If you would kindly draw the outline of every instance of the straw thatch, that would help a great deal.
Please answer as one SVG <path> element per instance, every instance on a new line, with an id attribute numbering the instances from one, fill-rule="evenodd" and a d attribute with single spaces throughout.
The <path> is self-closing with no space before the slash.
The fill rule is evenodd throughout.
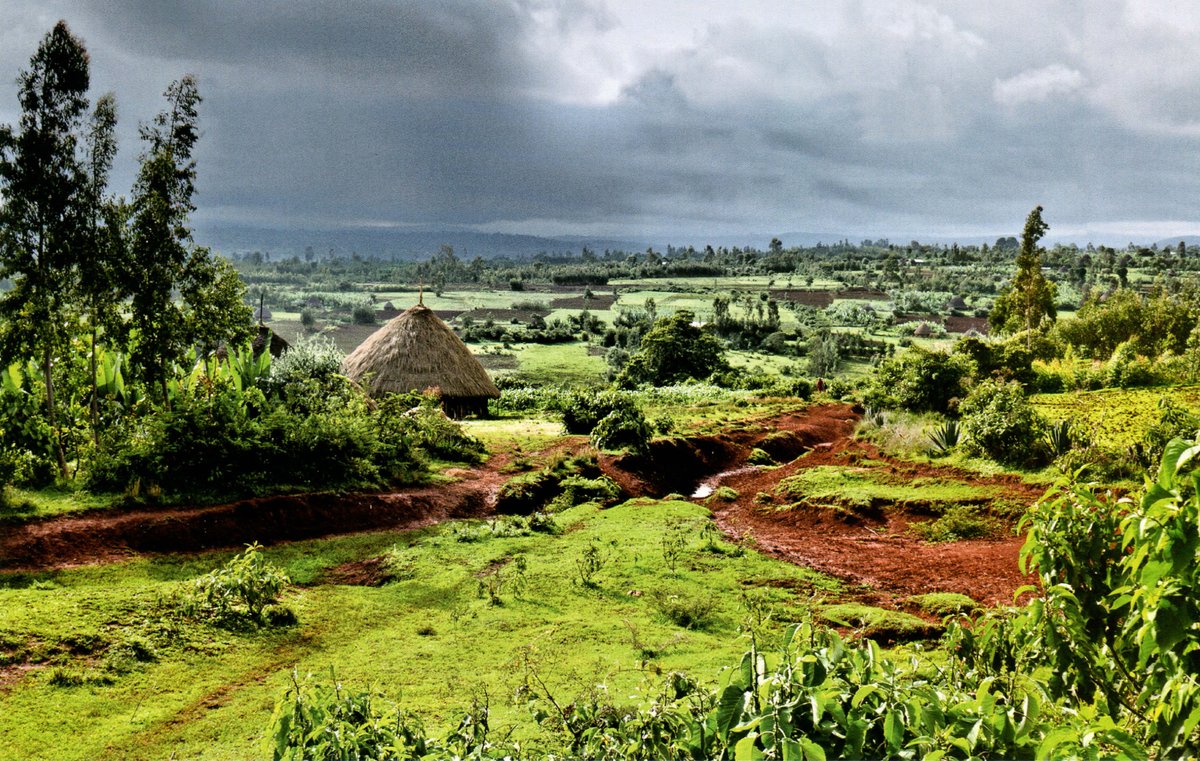
<path id="1" fill-rule="evenodd" d="M 290 344 L 269 327 L 261 324 L 256 327 L 256 335 L 252 342 L 253 353 L 256 357 L 265 350 L 269 350 L 273 358 L 278 358 L 285 351 L 290 348 Z"/>
<path id="2" fill-rule="evenodd" d="M 500 393 L 482 366 L 459 337 L 427 307 L 418 304 L 400 314 L 371 335 L 342 362 L 343 375 L 363 384 L 373 396 L 436 389 L 440 392 L 444 408 L 449 415 L 460 417 L 471 412 L 486 413 L 487 398 L 498 398 Z"/>

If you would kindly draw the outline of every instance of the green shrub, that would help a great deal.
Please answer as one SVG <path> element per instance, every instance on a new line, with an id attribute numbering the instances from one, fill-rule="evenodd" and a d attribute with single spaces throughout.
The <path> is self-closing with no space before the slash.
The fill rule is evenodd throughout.
<path id="1" fill-rule="evenodd" d="M 1146 357 L 1137 354 L 1135 342 L 1131 340 L 1120 344 L 1114 352 L 1106 367 L 1105 380 L 1107 386 L 1112 387 L 1127 388 L 1160 385 L 1166 380 L 1161 376 L 1155 363 Z"/>
<path id="2" fill-rule="evenodd" d="M 653 430 L 640 409 L 634 406 L 616 408 L 598 422 L 592 432 L 591 440 L 596 449 L 607 450 L 627 449 L 636 452 L 645 452 L 653 435 Z"/>
<path id="3" fill-rule="evenodd" d="M 557 408 L 567 434 L 586 435 L 591 434 L 601 420 L 616 411 L 620 411 L 632 413 L 638 409 L 630 394 L 612 389 L 608 389 L 598 393 L 586 390 L 578 390 L 567 393 L 558 401 Z"/>
<path id="4" fill-rule="evenodd" d="M 393 428 L 431 457 L 458 462 L 480 463 L 487 452 L 482 442 L 468 433 L 462 424 L 449 418 L 442 409 L 435 395 L 421 395 L 415 407 L 408 395 L 390 394 L 379 403 L 379 416 L 384 417 L 396 417 Z"/>
<path id="5" fill-rule="evenodd" d="M 559 482 L 560 494 L 551 503 L 551 507 L 557 509 L 563 509 L 588 502 L 596 502 L 603 505 L 610 505 L 621 497 L 621 488 L 617 483 L 607 476 L 602 475 L 594 479 L 576 475 L 564 478 Z"/>
<path id="6" fill-rule="evenodd" d="M 373 306 L 369 304 L 360 304 L 355 306 L 352 311 L 352 319 L 355 324 L 362 325 L 372 325 L 377 323 L 377 313 Z"/>
<path id="7" fill-rule="evenodd" d="M 183 594 L 182 605 L 187 614 L 212 618 L 219 621 L 248 620 L 263 623 L 269 622 L 263 613 L 278 602 L 280 595 L 290 580 L 282 570 L 265 559 L 260 545 L 256 543 L 248 546 L 245 551 L 229 560 L 224 566 L 194 580 Z M 269 620 L 278 621 L 288 618 L 274 609 Z"/>
<path id="8" fill-rule="evenodd" d="M 1032 466 L 1043 462 L 1047 459 L 1044 443 L 1048 424 L 1030 405 L 1021 386 L 1014 382 L 985 381 L 977 386 L 963 402 L 960 409 L 967 450 L 972 453 L 985 455 L 1002 464 L 1021 466 Z"/>
<path id="9" fill-rule="evenodd" d="M 419 758 L 438 753 L 438 747 L 429 740 L 419 719 L 384 703 L 380 697 L 369 692 L 353 692 L 344 690 L 331 673 L 331 684 L 314 684 L 307 678 L 302 682 L 294 671 L 291 686 L 276 705 L 268 738 L 270 755 L 274 760 Z"/>
<path id="10" fill-rule="evenodd" d="M 286 402 L 267 400 L 255 389 L 245 393 L 226 382 L 199 382 L 178 392 L 171 407 L 155 409 L 143 418 L 129 418 L 108 432 L 103 446 L 87 467 L 86 486 L 97 491 L 123 491 L 135 484 L 160 488 L 171 496 L 201 499 L 222 498 L 297 488 L 371 488 L 413 480 L 425 470 L 413 440 L 415 426 L 386 404 L 373 411 L 360 394 L 338 394 L 311 398 L 297 409 Z"/>
<path id="11" fill-rule="evenodd" d="M 972 362 L 963 356 L 914 348 L 900 355 L 883 361 L 875 371 L 863 399 L 867 405 L 878 408 L 902 409 L 917 412 L 953 412 L 953 402 L 963 397 L 965 393 L 964 381 L 971 376 Z"/>
<path id="12" fill-rule="evenodd" d="M 947 454 L 960 444 L 961 438 L 961 430 L 957 421 L 952 419 L 935 428 L 928 435 L 928 439 L 935 453 L 940 454 Z"/>
<path id="13" fill-rule="evenodd" d="M 949 508 L 944 514 L 933 520 L 911 524 L 910 530 L 925 541 L 933 543 L 950 542 L 968 539 L 984 538 L 995 534 L 1000 528 L 997 521 L 983 514 L 977 507 L 965 505 L 956 505 Z"/>
<path id="14" fill-rule="evenodd" d="M 694 594 L 678 590 L 656 590 L 651 595 L 651 599 L 658 613 L 669 622 L 681 628 L 693 630 L 704 630 L 713 626 L 716 622 L 714 601 L 711 596 Z"/>

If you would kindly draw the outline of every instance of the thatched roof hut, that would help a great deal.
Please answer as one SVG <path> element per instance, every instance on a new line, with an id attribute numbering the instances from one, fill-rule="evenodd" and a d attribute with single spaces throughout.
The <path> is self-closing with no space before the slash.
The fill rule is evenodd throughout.
<path id="1" fill-rule="evenodd" d="M 364 384 L 372 395 L 437 389 L 440 393 L 445 411 L 451 416 L 460 417 L 470 413 L 486 413 L 488 398 L 499 398 L 500 393 L 482 366 L 458 336 L 427 307 L 418 303 L 388 322 L 369 337 L 342 362 L 342 372 L 348 377 Z"/>
<path id="2" fill-rule="evenodd" d="M 915 329 L 913 335 L 917 337 L 930 337 L 933 331 L 928 322 L 921 322 Z"/>
<path id="3" fill-rule="evenodd" d="M 278 358 L 285 351 L 290 348 L 290 344 L 284 339 L 267 326 L 261 324 L 256 327 L 256 334 L 252 342 L 253 353 L 256 357 L 265 350 L 269 350 L 273 358 Z"/>

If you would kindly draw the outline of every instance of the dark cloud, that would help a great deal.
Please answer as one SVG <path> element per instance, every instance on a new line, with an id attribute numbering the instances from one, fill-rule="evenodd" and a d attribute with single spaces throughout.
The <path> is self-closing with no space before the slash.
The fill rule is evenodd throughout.
<path id="1" fill-rule="evenodd" d="M 611 233 L 802 230 L 904 236 L 970 230 L 1012 231 L 1036 202 L 1058 226 L 1195 220 L 1199 206 L 1200 104 L 1200 23 L 1188 13 L 1111 0 L 1060 8 L 1031 3 L 992 7 L 973 3 L 846 0 L 812 7 L 788 3 L 701 3 L 688 16 L 654 2 L 538 0 L 394 0 L 316 1 L 9 0 L 7 28 L 0 30 L 0 121 L 15 121 L 15 87 L 5 88 L 58 17 L 65 17 L 93 53 L 95 91 L 116 90 L 121 113 L 122 152 L 114 183 L 128 188 L 136 165 L 136 125 L 159 110 L 164 86 L 187 71 L 197 74 L 203 94 L 199 216 L 212 226 L 227 222 L 304 226 L 457 225 L 529 231 L 605 230 Z"/>

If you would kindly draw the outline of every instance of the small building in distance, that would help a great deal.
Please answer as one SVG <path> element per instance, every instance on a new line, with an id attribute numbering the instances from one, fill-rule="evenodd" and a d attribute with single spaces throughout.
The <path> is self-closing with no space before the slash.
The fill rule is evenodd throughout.
<path id="1" fill-rule="evenodd" d="M 426 306 L 419 304 L 401 313 L 372 334 L 343 361 L 341 370 L 346 376 L 362 384 L 372 396 L 377 397 L 390 393 L 422 392 L 433 388 L 439 392 L 445 412 L 452 417 L 461 418 L 469 414 L 486 414 L 488 399 L 500 397 L 499 391 L 486 371 L 459 337 Z"/>

